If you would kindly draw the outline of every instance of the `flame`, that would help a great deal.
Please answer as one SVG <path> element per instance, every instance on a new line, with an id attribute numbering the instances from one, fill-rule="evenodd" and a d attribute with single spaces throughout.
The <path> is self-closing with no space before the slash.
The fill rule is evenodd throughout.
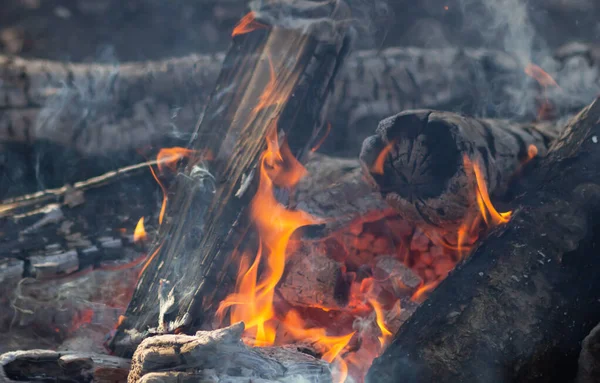
<path id="1" fill-rule="evenodd" d="M 411 300 L 417 302 L 421 302 L 423 299 L 425 294 L 429 293 L 431 291 L 437 287 L 441 281 L 439 280 L 434 280 L 434 281 L 427 283 L 421 283 L 421 286 L 415 291 L 411 297 Z"/>
<path id="2" fill-rule="evenodd" d="M 481 213 L 484 220 L 488 226 L 504 224 L 509 222 L 512 212 L 499 213 L 492 204 L 488 192 L 486 182 L 478 162 L 471 163 L 468 157 L 464 156 L 465 168 L 472 168 L 476 178 L 477 186 L 477 202 Z"/>
<path id="3" fill-rule="evenodd" d="M 528 148 L 528 156 L 526 161 L 524 162 L 528 162 L 534 158 L 538 155 L 538 149 L 535 145 L 531 144 Z"/>
<path id="4" fill-rule="evenodd" d="M 180 160 L 184 158 L 188 158 L 192 156 L 208 160 L 212 159 L 212 153 L 208 151 L 201 153 L 199 153 L 193 150 L 180 147 L 174 147 L 170 148 L 162 148 L 157 155 L 157 166 L 160 172 L 164 172 L 166 168 L 174 172 L 177 170 L 177 165 Z M 160 180 L 154 169 L 150 165 L 150 170 L 154 178 L 160 187 L 163 195 L 163 199 L 159 216 L 159 224 L 162 224 L 166 210 L 168 199 L 168 193 L 165 185 Z"/>
<path id="5" fill-rule="evenodd" d="M 371 171 L 374 174 L 383 175 L 384 171 L 384 164 L 386 159 L 388 155 L 392 149 L 394 144 L 393 140 L 385 146 L 379 154 L 374 163 L 372 166 Z"/>
<path id="6" fill-rule="evenodd" d="M 542 68 L 535 64 L 531 63 L 526 66 L 524 70 L 527 75 L 533 78 L 544 88 L 549 87 L 558 87 L 558 85 L 554 79 L 546 72 Z"/>
<path id="7" fill-rule="evenodd" d="M 380 330 L 382 335 L 378 338 L 382 349 L 392 335 L 392 334 L 387 327 L 385 323 L 382 306 L 376 299 L 368 299 L 369 302 L 373 308 L 376 315 L 376 322 Z"/>
<path id="8" fill-rule="evenodd" d="M 329 135 L 331 131 L 331 123 L 329 122 L 328 121 L 325 133 L 323 135 L 315 145 L 311 148 L 311 152 L 316 152 L 321 146 Z"/>
<path id="9" fill-rule="evenodd" d="M 255 20 L 255 14 L 251 11 L 242 18 L 236 25 L 232 33 L 232 37 L 233 37 L 251 32 L 257 29 L 261 29 L 268 28 L 268 26 L 259 22 Z"/>
<path id="10" fill-rule="evenodd" d="M 134 232 L 133 239 L 135 243 L 144 242 L 147 238 L 147 234 L 144 225 L 144 217 L 141 217 L 136 226 Z"/>
<path id="11" fill-rule="evenodd" d="M 286 259 L 286 249 L 291 236 L 299 227 L 317 223 L 316 219 L 301 211 L 288 210 L 275 199 L 273 192 L 274 185 L 292 187 L 305 174 L 305 170 L 288 149 L 280 150 L 274 128 L 267 141 L 267 148 L 261 157 L 258 189 L 251 203 L 250 214 L 256 226 L 260 239 L 260 246 L 254 261 L 250 267 L 246 267 L 244 262 L 240 266 L 247 271 L 238 280 L 237 292 L 228 296 L 220 305 L 218 315 L 223 318 L 225 309 L 230 307 L 231 323 L 242 321 L 246 324 L 246 333 L 254 337 L 256 345 L 274 345 L 275 337 L 273 300 L 276 285 L 283 275 Z M 259 277 L 258 273 L 259 264 L 264 268 Z"/>
<path id="12" fill-rule="evenodd" d="M 524 72 L 529 76 L 535 79 L 538 83 L 543 89 L 542 95 L 544 99 L 539 107 L 537 116 L 538 120 L 550 119 L 552 116 L 554 110 L 554 106 L 548 99 L 546 95 L 547 89 L 551 87 L 555 87 L 560 88 L 556 81 L 546 72 L 540 67 L 532 63 L 530 63 L 525 67 Z"/>

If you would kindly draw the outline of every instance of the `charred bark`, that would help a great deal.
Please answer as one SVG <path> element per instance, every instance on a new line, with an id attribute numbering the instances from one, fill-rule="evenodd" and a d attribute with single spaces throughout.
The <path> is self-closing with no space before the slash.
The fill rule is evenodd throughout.
<path id="1" fill-rule="evenodd" d="M 597 215 L 600 201 L 600 187 L 597 183 L 600 155 L 596 139 L 600 133 L 600 101 L 595 101 L 570 122 L 562 135 L 552 146 L 549 154 L 536 169 L 537 182 L 516 203 L 517 208 L 510 222 L 493 231 L 464 263 L 458 266 L 433 292 L 429 298 L 401 328 L 388 348 L 373 364 L 366 380 L 370 382 L 561 382 L 573 380 L 577 371 L 577 360 L 581 342 L 600 319 L 600 288 L 596 271 L 600 265 L 600 259 L 597 255 L 598 227 Z"/>
<path id="2" fill-rule="evenodd" d="M 141 63 L 125 63 L 118 66 L 95 64 L 67 64 L 47 61 L 0 57 L 0 78 L 4 85 L 0 93 L 0 141 L 32 141 L 46 139 L 72 147 L 89 154 L 112 152 L 163 141 L 165 137 L 185 135 L 192 132 L 198 117 L 206 106 L 225 54 L 195 55 L 162 61 Z M 524 65 L 509 54 L 491 50 L 450 48 L 434 49 L 410 48 L 389 48 L 382 51 L 359 51 L 350 56 L 337 81 L 328 118 L 334 126 L 331 136 L 325 143 L 326 148 L 347 155 L 356 148 L 369 133 L 368 126 L 401 110 L 418 108 L 451 109 L 479 116 L 533 118 L 537 103 L 548 102 L 568 111 L 576 111 L 598 92 L 600 81 L 597 74 L 598 50 L 593 47 L 579 44 L 561 48 L 555 57 L 542 65 L 556 80 L 561 88 L 541 89 L 534 80 L 524 75 Z"/>
<path id="3" fill-rule="evenodd" d="M 169 212 L 161 228 L 160 242 L 141 276 L 126 314 L 111 345 L 119 353 L 132 351 L 127 332 L 144 333 L 159 320 L 157 331 L 162 332 L 177 328 L 196 329 L 212 319 L 219 303 L 234 286 L 237 264 L 236 255 L 246 250 L 256 252 L 252 224 L 245 213 L 258 187 L 258 165 L 269 138 L 273 139 L 274 129 L 279 129 L 278 137 L 283 137 L 291 153 L 301 159 L 319 137 L 319 131 L 324 121 L 325 106 L 333 87 L 333 80 L 346 52 L 348 42 L 344 26 L 337 22 L 348 16 L 342 3 L 307 3 L 310 7 L 286 10 L 297 12 L 304 25 L 285 26 L 278 17 L 279 7 L 292 6 L 283 2 L 255 12 L 257 20 L 269 27 L 235 36 L 205 114 L 195 134 L 196 139 L 189 147 L 200 153 L 211 152 L 214 159 L 203 165 L 201 158 L 192 158 L 168 197 Z M 157 305 L 156 296 L 165 301 Z"/>
<path id="4" fill-rule="evenodd" d="M 475 164 L 480 167 L 490 195 L 502 196 L 516 173 L 531 155 L 545 156 L 549 146 L 559 134 L 564 122 L 529 124 L 518 124 L 500 120 L 470 118 L 453 113 L 427 110 L 403 112 L 383 120 L 377 128 L 377 134 L 368 138 L 364 142 L 360 157 L 365 170 L 371 181 L 381 193 L 389 204 L 396 208 L 405 219 L 416 225 L 455 232 L 464 221 L 467 214 L 477 208 L 476 194 L 477 180 L 469 164 Z M 532 154 L 531 146 L 535 147 Z"/>

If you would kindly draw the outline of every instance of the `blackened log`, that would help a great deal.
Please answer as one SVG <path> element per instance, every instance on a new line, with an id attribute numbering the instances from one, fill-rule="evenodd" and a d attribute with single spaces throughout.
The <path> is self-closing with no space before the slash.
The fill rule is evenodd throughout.
<path id="1" fill-rule="evenodd" d="M 415 110 L 402 112 L 381 121 L 375 134 L 364 141 L 360 157 L 365 171 L 389 204 L 396 208 L 405 219 L 416 225 L 454 232 L 464 223 L 465 217 L 477 207 L 477 180 L 470 164 L 475 164 L 480 167 L 490 195 L 502 196 L 516 173 L 533 154 L 545 156 L 549 146 L 559 134 L 564 125 L 559 121 L 551 123 L 518 124 L 503 120 L 477 119 L 453 113 L 428 110 Z M 536 148 L 531 152 L 532 144 Z"/>
<path id="2" fill-rule="evenodd" d="M 167 328 L 174 327 L 196 329 L 212 319 L 219 303 L 234 287 L 239 254 L 245 251 L 256 252 L 257 246 L 252 239 L 254 231 L 246 211 L 258 187 L 258 172 L 256 168 L 274 130 L 279 128 L 278 137 L 283 138 L 291 153 L 299 159 L 318 141 L 334 79 L 348 47 L 345 24 L 339 22 L 349 16 L 343 3 L 318 3 L 298 1 L 272 3 L 254 11 L 255 19 L 268 27 L 235 36 L 206 111 L 190 147 L 198 153 L 211 152 L 214 160 L 204 164 L 201 158 L 192 158 L 174 186 L 168 200 L 169 211 L 161 229 L 161 238 L 152 257 L 140 277 L 124 320 L 119 327 L 111 346 L 119 353 L 131 351 L 126 332 L 143 333 L 155 325 L 161 310 L 161 328 L 164 319 Z M 161 296 L 166 281 L 170 282 L 171 291 L 164 291 L 169 297 L 169 309 L 159 308 L 155 297 Z M 287 11 L 297 14 L 291 25 L 285 25 L 280 13 Z"/>
<path id="3" fill-rule="evenodd" d="M 600 260 L 597 251 L 600 192 L 599 178 L 600 148 L 597 143 L 600 132 L 600 101 L 596 100 L 571 121 L 560 138 L 551 148 L 549 154 L 536 169 L 537 181 L 517 202 L 517 208 L 510 222 L 494 230 L 464 263 L 458 266 L 432 293 L 429 298 L 401 328 L 383 355 L 376 359 L 367 376 L 367 382 L 559 382 L 572 381 L 577 371 L 577 360 L 582 340 L 600 320 L 600 283 L 597 277 Z"/>
<path id="4" fill-rule="evenodd" d="M 0 141 L 32 141 L 45 139 L 62 144 L 89 154 L 113 152 L 163 142 L 165 137 L 189 134 L 205 108 L 225 56 L 221 53 L 213 55 L 193 55 L 156 62 L 124 63 L 118 66 L 97 64 L 71 64 L 0 56 L 0 78 L 4 86 L 0 91 Z M 372 50 L 360 51 L 350 55 L 337 81 L 328 120 L 333 124 L 332 134 L 324 145 L 330 151 L 350 155 L 370 132 L 369 125 L 402 110 L 418 108 L 452 109 L 479 116 L 533 118 L 540 102 L 549 102 L 563 109 L 575 111 L 583 107 L 600 89 L 598 49 L 591 45 L 567 46 L 557 51 L 556 57 L 539 64 L 555 78 L 560 88 L 541 89 L 534 80 L 524 75 L 524 65 L 511 55 L 494 50 L 449 48 L 433 49 L 395 47 L 379 51 Z"/>
<path id="5" fill-rule="evenodd" d="M 10 352 L 0 355 L 0 380 L 4 383 L 23 381 L 36 381 L 40 379 L 49 378 L 58 381 L 75 381 L 79 382 L 90 381 L 101 383 L 126 383 L 130 365 L 129 360 L 107 355 L 89 353 L 57 352 L 49 350 L 29 350 Z"/>

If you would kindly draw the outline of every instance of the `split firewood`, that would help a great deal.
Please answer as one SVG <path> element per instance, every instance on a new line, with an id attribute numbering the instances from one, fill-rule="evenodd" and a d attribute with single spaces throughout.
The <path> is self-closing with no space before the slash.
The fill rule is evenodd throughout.
<path id="1" fill-rule="evenodd" d="M 274 382 L 305 381 L 323 383 L 332 382 L 332 377 L 327 363 L 288 347 L 249 348 L 241 342 L 244 323 L 238 323 L 219 330 L 197 332 L 195 336 L 181 335 L 164 335 L 148 338 L 140 344 L 133 355 L 131 370 L 128 379 L 128 383 L 217 381 L 238 382 Z"/>
<path id="2" fill-rule="evenodd" d="M 112 383 L 126 383 L 130 365 L 129 360 L 107 355 L 87 353 L 58 352 L 47 350 L 30 350 L 28 351 L 18 351 L 10 352 L 0 355 L 0 381 L 4 383 L 30 381 L 37 381 L 47 379 L 58 381 Z"/>
<path id="3" fill-rule="evenodd" d="M 206 319 L 212 320 L 219 304 L 235 285 L 235 278 L 239 255 L 247 251 L 255 254 L 258 247 L 253 237 L 254 229 L 246 212 L 258 188 L 261 156 L 269 144 L 281 145 L 274 140 L 284 137 L 288 152 L 299 159 L 318 141 L 334 79 L 348 49 L 347 25 L 340 21 L 349 18 L 344 2 L 327 3 L 299 2 L 272 2 L 254 11 L 253 15 L 263 27 L 234 37 L 203 119 L 194 135 L 197 139 L 189 147 L 197 153 L 211 152 L 214 159 L 205 165 L 200 158 L 192 158 L 177 180 L 168 196 L 168 213 L 161 227 L 161 237 L 152 257 L 140 277 L 130 304 L 111 346 L 119 353 L 130 352 L 133 345 L 125 342 L 125 331 L 145 332 L 156 320 L 159 314 L 156 297 L 164 280 L 172 283 L 174 300 L 164 319 L 187 329 L 198 329 Z M 297 16 L 290 25 L 281 13 L 294 12 Z M 287 199 L 282 191 L 282 203 Z"/>
<path id="4" fill-rule="evenodd" d="M 381 121 L 375 134 L 364 141 L 360 157 L 365 171 L 372 183 L 381 193 L 389 204 L 395 208 L 405 219 L 415 225 L 454 232 L 463 224 L 468 213 L 477 208 L 476 190 L 479 176 L 474 173 L 473 166 L 478 166 L 489 194 L 493 196 L 502 196 L 522 165 L 534 156 L 545 156 L 549 146 L 559 135 L 564 123 L 560 120 L 550 123 L 517 124 L 509 121 L 471 118 L 453 113 L 428 110 L 404 111 Z"/>
<path id="5" fill-rule="evenodd" d="M 580 343 L 600 320 L 600 283 L 596 275 L 600 262 L 594 245 L 598 239 L 597 220 L 600 203 L 599 167 L 600 159 L 600 101 L 596 100 L 573 119 L 534 170 L 536 181 L 515 203 L 516 209 L 509 223 L 492 231 L 465 262 L 461 264 L 433 291 L 428 299 L 400 329 L 392 342 L 380 357 L 376 359 L 367 376 L 368 382 L 492 382 L 566 382 L 575 379 Z"/>
<path id="6" fill-rule="evenodd" d="M 207 104 L 225 55 L 195 55 L 155 62 L 123 63 L 118 66 L 97 64 L 74 64 L 4 57 L 0 57 L 0 79 L 3 85 L 0 91 L 0 141 L 21 141 L 50 140 L 89 154 L 102 154 L 136 148 L 163 141 L 165 137 L 186 135 L 192 132 L 198 119 Z M 389 48 L 382 51 L 359 51 L 350 56 L 337 81 L 328 120 L 333 124 L 332 134 L 324 145 L 332 151 L 355 150 L 369 133 L 368 126 L 401 110 L 420 108 L 446 109 L 459 108 L 466 113 L 486 116 L 492 104 L 495 116 L 520 116 L 531 120 L 539 102 L 550 103 L 573 111 L 584 106 L 586 101 L 600 90 L 596 49 L 592 46 L 580 44 L 559 49 L 556 59 L 549 58 L 542 66 L 556 81 L 559 86 L 542 89 L 524 73 L 524 65 L 509 54 L 490 50 L 450 48 L 436 49 L 408 48 Z"/>

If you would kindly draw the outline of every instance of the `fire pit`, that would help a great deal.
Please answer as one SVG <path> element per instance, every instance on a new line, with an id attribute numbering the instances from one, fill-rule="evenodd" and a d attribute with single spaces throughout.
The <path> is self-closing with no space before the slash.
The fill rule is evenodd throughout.
<path id="1" fill-rule="evenodd" d="M 596 381 L 600 364 L 595 353 L 600 312 L 600 288 L 594 273 L 600 262 L 595 253 L 600 188 L 597 175 L 600 104 L 591 95 L 599 89 L 596 48 L 574 43 L 535 63 L 523 61 L 518 52 L 451 48 L 436 49 L 392 48 L 379 52 L 356 50 L 362 25 L 372 17 L 372 7 L 358 2 L 294 0 L 255 1 L 231 30 L 231 44 L 225 54 L 193 56 L 141 64 L 69 64 L 0 56 L 0 89 L 8 113 L 0 115 L 0 133 L 8 157 L 43 139 L 53 153 L 69 147 L 68 158 L 82 169 L 79 180 L 29 193 L 14 194 L 0 202 L 0 305 L 0 378 L 9 381 L 204 382 L 473 382 Z M 485 86 L 494 93 L 489 102 L 501 101 L 492 115 L 471 110 L 472 116 L 458 112 Z M 330 141 L 363 143 L 340 152 L 327 149 Z M 123 157 L 107 166 L 93 166 L 109 151 Z M 192 95 L 192 101 L 179 106 L 177 87 Z M 188 125 L 176 135 L 165 125 Z M 589 79 L 579 90 L 574 84 Z"/>

